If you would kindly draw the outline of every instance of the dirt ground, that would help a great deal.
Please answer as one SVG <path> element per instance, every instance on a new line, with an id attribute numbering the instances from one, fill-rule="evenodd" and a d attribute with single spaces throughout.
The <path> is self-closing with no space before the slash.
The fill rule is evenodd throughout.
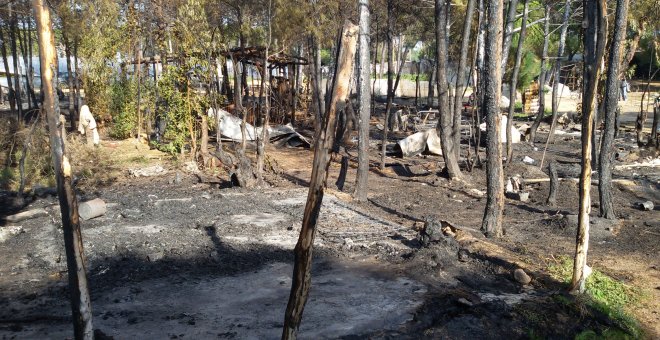
<path id="1" fill-rule="evenodd" d="M 573 309 L 565 284 L 550 277 L 548 268 L 574 252 L 578 195 L 576 182 L 564 181 L 559 189 L 557 207 L 546 206 L 548 182 L 526 185 L 531 197 L 528 202 L 506 199 L 503 239 L 487 240 L 478 232 L 485 204 L 485 169 L 476 167 L 459 182 L 450 182 L 439 174 L 443 157 L 430 155 L 406 158 L 388 157 L 386 170 L 377 171 L 379 130 L 372 127 L 372 162 L 367 203 L 352 202 L 357 149 L 348 149 L 352 165 L 342 192 L 335 187 L 340 163 L 332 162 L 315 245 L 311 295 L 306 307 L 300 335 L 304 339 L 341 338 L 437 338 L 460 339 L 515 338 L 572 338 L 591 329 L 598 334 L 619 327 L 611 318 L 587 307 Z M 133 141 L 105 141 L 98 151 L 106 161 L 77 167 L 89 169 L 78 185 L 80 202 L 99 197 L 109 204 L 107 214 L 82 223 L 95 327 L 117 339 L 209 338 L 278 339 L 290 287 L 294 248 L 300 228 L 313 155 L 309 149 L 269 147 L 268 154 L 279 172 L 267 174 L 267 184 L 257 189 L 230 188 L 226 172 L 199 174 L 193 164 L 177 161 Z M 66 267 L 57 197 L 35 194 L 24 207 L 10 192 L 0 192 L 1 217 L 25 210 L 43 208 L 47 215 L 0 226 L 0 335 L 3 339 L 72 338 L 70 311 L 67 296 Z M 660 338 L 660 193 L 660 172 L 657 166 L 638 166 L 651 154 L 632 146 L 633 133 L 625 127 L 616 142 L 620 155 L 615 172 L 614 199 L 619 219 L 612 222 L 597 218 L 598 186 L 592 186 L 592 221 L 588 265 L 645 293 L 644 301 L 629 308 L 648 338 Z M 516 144 L 511 165 L 505 169 L 505 177 L 519 175 L 525 179 L 548 178 L 539 164 L 548 125 L 543 125 L 535 146 L 526 143 Z M 569 129 L 549 145 L 544 164 L 553 160 L 561 163 L 560 177 L 575 177 L 579 168 L 579 135 Z M 468 238 L 447 237 L 423 247 L 418 234 L 428 220 L 446 220 Z M 511 273 L 522 266 L 533 280 L 523 287 Z M 654 211 L 642 211 L 635 204 L 649 200 L 657 204 Z M 134 170 L 155 170 L 152 177 L 133 177 Z M 410 133 L 392 133 L 390 144 Z M 524 155 L 536 160 L 533 166 L 522 162 Z"/>

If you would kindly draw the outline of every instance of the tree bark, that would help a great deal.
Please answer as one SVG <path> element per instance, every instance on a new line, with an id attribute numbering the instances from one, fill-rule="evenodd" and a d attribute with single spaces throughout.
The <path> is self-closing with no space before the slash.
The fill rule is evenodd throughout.
<path id="1" fill-rule="evenodd" d="M 332 146 L 337 113 L 345 103 L 349 93 L 351 73 L 352 72 L 358 32 L 358 26 L 347 21 L 344 25 L 340 51 L 329 109 L 324 118 L 323 129 L 315 142 L 315 152 L 307 202 L 305 207 L 301 232 L 294 252 L 295 260 L 291 291 L 286 310 L 283 330 L 282 339 L 295 339 L 301 322 L 303 310 L 308 296 L 311 283 L 311 271 L 313 242 L 326 184 L 326 176 L 330 162 L 329 151 Z"/>
<path id="2" fill-rule="evenodd" d="M 504 201 L 504 184 L 502 164 L 501 130 L 500 126 L 501 116 L 499 105 L 501 93 L 502 71 L 501 63 L 502 57 L 502 27 L 503 15 L 502 10 L 503 4 L 502 0 L 492 0 L 488 2 L 487 13 L 488 23 L 485 50 L 483 82 L 484 86 L 484 96 L 482 108 L 482 115 L 486 117 L 487 130 L 486 135 L 487 151 L 486 167 L 487 177 L 487 202 L 482 222 L 481 231 L 488 237 L 501 237 L 503 233 L 502 224 Z"/>
<path id="3" fill-rule="evenodd" d="M 590 193 L 591 179 L 591 136 L 593 128 L 593 111 L 596 106 L 597 83 L 599 78 L 600 66 L 604 52 L 607 32 L 606 24 L 607 8 L 605 0 L 583 0 L 584 18 L 583 24 L 584 30 L 583 38 L 584 50 L 584 64 L 583 68 L 584 82 L 582 106 L 582 165 L 579 186 L 579 201 L 578 228 L 576 240 L 576 247 L 572 280 L 570 291 L 584 293 L 587 274 L 586 269 L 587 256 L 589 241 L 589 215 L 591 207 L 591 197 Z"/>
<path id="4" fill-rule="evenodd" d="M 513 156 L 512 139 L 511 130 L 513 126 L 514 111 L 516 98 L 516 92 L 518 79 L 522 57 L 522 51 L 526 33 L 528 13 L 529 0 L 523 0 L 524 4 L 523 15 L 516 54 L 513 72 L 510 85 L 510 97 L 506 129 L 506 139 L 507 165 L 509 165 Z"/>
<path id="5" fill-rule="evenodd" d="M 460 148 L 460 145 L 456 145 L 452 136 L 453 126 L 452 122 L 453 118 L 453 114 L 449 109 L 449 100 L 447 74 L 446 75 L 448 54 L 447 47 L 447 37 L 448 33 L 446 24 L 448 3 L 444 0 L 435 0 L 435 7 L 436 41 L 436 47 L 438 63 L 437 82 L 438 92 L 439 118 L 438 124 L 436 130 L 440 137 L 443 156 L 445 163 L 447 174 L 450 179 L 457 179 L 461 177 L 461 173 L 455 148 Z"/>
<path id="6" fill-rule="evenodd" d="M 545 87 L 547 71 L 546 68 L 548 53 L 550 31 L 550 17 L 551 5 L 545 5 L 545 14 L 544 37 L 543 49 L 541 61 L 541 69 L 539 77 L 539 110 L 534 122 L 530 129 L 529 143 L 533 144 L 535 143 L 536 133 L 545 114 Z"/>
<path id="7" fill-rule="evenodd" d="M 549 133 L 546 140 L 546 146 L 554 134 L 556 125 L 558 106 L 558 87 L 560 79 L 561 71 L 562 59 L 564 55 L 565 45 L 568 28 L 568 23 L 571 7 L 571 0 L 566 0 L 564 7 L 564 12 L 558 49 L 554 70 L 554 78 L 552 92 L 552 120 Z"/>
<path id="8" fill-rule="evenodd" d="M 70 125 L 71 123 L 70 131 L 75 131 L 74 119 L 75 121 L 75 102 L 74 104 L 75 96 L 75 92 L 74 87 L 71 60 L 71 42 L 67 35 L 63 31 L 63 42 L 65 50 L 66 63 L 67 71 L 67 78 L 69 91 L 68 96 L 68 106 Z"/>
<path id="9" fill-rule="evenodd" d="M 360 202 L 367 202 L 369 162 L 369 129 L 371 106 L 371 94 L 369 85 L 370 73 L 369 47 L 370 43 L 370 23 L 369 0 L 359 0 L 359 11 L 360 19 L 359 24 L 360 28 L 359 43 L 358 84 L 359 111 L 358 166 L 356 177 L 355 199 Z"/>
<path id="10" fill-rule="evenodd" d="M 453 109 L 454 107 L 453 127 L 452 131 L 454 144 L 455 145 L 456 159 L 460 158 L 460 151 L 461 135 L 460 128 L 462 108 L 463 108 L 462 102 L 467 79 L 465 70 L 467 66 L 467 60 L 470 43 L 470 36 L 472 28 L 473 15 L 475 7 L 476 0 L 468 0 L 465 19 L 463 28 L 462 39 L 455 89 L 454 104 Z"/>
<path id="11" fill-rule="evenodd" d="M 11 48 L 13 60 L 14 76 L 14 97 L 16 101 L 17 111 L 17 116 L 19 121 L 22 121 L 23 116 L 21 80 L 21 76 L 19 71 L 18 60 L 17 41 L 16 39 L 17 21 L 15 12 L 12 7 L 12 3 L 8 3 L 8 9 L 10 21 L 10 30 Z"/>
<path id="12" fill-rule="evenodd" d="M 51 152 L 54 166 L 65 242 L 72 312 L 74 327 L 74 335 L 76 339 L 93 339 L 92 311 L 86 273 L 83 245 L 79 221 L 77 199 L 71 183 L 72 175 L 70 166 L 64 144 L 64 137 L 58 127 L 59 121 L 59 107 L 57 93 L 57 55 L 49 10 L 44 0 L 33 0 L 32 4 L 35 9 L 39 43 L 42 83 L 44 94 L 44 103 L 43 107 L 47 117 L 49 127 Z"/>
<path id="13" fill-rule="evenodd" d="M 503 77 L 506 73 L 506 67 L 508 60 L 509 52 L 512 40 L 513 34 L 513 30 L 516 19 L 518 0 L 509 0 L 508 8 L 508 12 L 506 18 L 506 23 L 504 35 L 503 39 L 502 58 L 502 69 L 501 73 Z"/>
<path id="14" fill-rule="evenodd" d="M 264 165 L 265 157 L 265 148 L 269 137 L 268 132 L 270 113 L 270 98 L 271 90 L 269 85 L 265 98 L 264 121 L 262 125 L 261 137 L 255 131 L 255 135 L 257 138 L 257 180 L 261 183 L 263 180 Z M 268 38 L 264 53 L 263 62 L 263 67 L 262 82 L 260 92 L 260 96 L 264 94 L 265 84 L 270 84 L 270 71 L 268 62 L 269 54 L 269 50 L 271 42 L 271 11 L 272 1 L 269 0 L 268 5 Z M 291 123 L 293 124 L 293 112 L 292 115 L 292 119 Z M 256 114 L 261 115 L 261 111 Z"/>
<path id="15" fill-rule="evenodd" d="M 4 30 L 0 26 L 0 40 L 2 41 L 1 46 L 2 55 L 3 59 L 4 67 L 6 71 L 5 74 L 7 79 L 9 92 L 7 96 L 10 106 L 11 112 L 16 112 L 15 92 L 14 89 L 12 76 L 10 71 L 7 53 L 7 48 L 6 44 L 7 40 L 5 39 Z"/>
<path id="16" fill-rule="evenodd" d="M 550 206 L 556 206 L 556 195 L 559 183 L 558 175 L 557 173 L 556 162 L 550 162 L 548 168 L 550 179 L 550 188 L 548 197 L 546 203 Z"/>
<path id="17" fill-rule="evenodd" d="M 626 32 L 626 23 L 628 11 L 628 0 L 617 0 L 617 5 L 615 17 L 615 24 L 613 34 L 613 40 L 610 48 L 607 75 L 607 79 L 604 102 L 604 108 L 605 112 L 603 137 L 601 141 L 599 177 L 599 197 L 600 203 L 599 208 L 601 217 L 608 219 L 614 219 L 616 218 L 612 196 L 611 186 L 612 172 L 612 159 L 614 154 L 612 149 L 616 127 L 616 114 L 619 97 L 621 65 L 623 50 L 623 44 Z"/>
<path id="18" fill-rule="evenodd" d="M 381 158 L 379 167 L 381 171 L 385 169 L 385 164 L 387 140 L 388 131 L 389 127 L 390 113 L 394 95 L 393 84 L 393 37 L 394 15 L 393 0 L 388 0 L 387 3 L 387 75 L 387 100 L 385 112 L 381 143 Z"/>

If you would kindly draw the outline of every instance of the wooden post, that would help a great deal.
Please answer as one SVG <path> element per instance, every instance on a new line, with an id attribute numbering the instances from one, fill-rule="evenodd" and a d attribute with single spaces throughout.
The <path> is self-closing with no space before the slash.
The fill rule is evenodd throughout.
<path id="1" fill-rule="evenodd" d="M 50 137 L 50 145 L 55 173 L 63 228 L 67 263 L 69 284 L 75 339 L 93 339 L 92 311 L 86 273 L 86 267 L 79 221 L 77 200 L 71 182 L 71 167 L 66 154 L 63 137 L 58 126 L 59 122 L 59 105 L 56 91 L 57 85 L 57 56 L 49 9 L 46 5 L 44 0 L 33 0 L 32 3 L 36 14 L 36 18 L 40 53 L 40 64 L 44 97 L 43 106 L 48 121 Z"/>
<path id="2" fill-rule="evenodd" d="M 336 127 L 336 116 L 346 101 L 349 94 L 350 78 L 352 72 L 358 34 L 358 26 L 346 20 L 344 25 L 338 61 L 329 109 L 324 118 L 323 127 L 315 143 L 315 152 L 308 196 L 304 214 L 301 232 L 294 252 L 295 260 L 290 297 L 286 308 L 282 339 L 295 339 L 301 322 L 303 310 L 309 293 L 311 280 L 312 249 L 318 219 L 326 185 L 326 176 L 330 162 L 329 151 L 333 144 L 334 131 Z"/>
<path id="3" fill-rule="evenodd" d="M 591 179 L 591 155 L 592 141 L 591 136 L 593 129 L 593 112 L 596 106 L 596 89 L 600 72 L 600 66 L 604 53 L 607 31 L 606 17 L 607 7 L 605 0 L 583 0 L 583 6 L 585 15 L 583 40 L 584 48 L 584 83 L 582 105 L 582 165 L 579 186 L 579 203 L 578 226 L 573 274 L 570 291 L 584 293 L 586 280 L 588 274 L 585 270 L 589 243 L 589 215 L 591 208 L 591 197 L 590 193 Z"/>
<path id="4" fill-rule="evenodd" d="M 548 169 L 550 177 L 550 185 L 549 194 L 546 203 L 550 206 L 555 206 L 556 202 L 556 193 L 558 188 L 559 182 L 556 166 L 556 162 L 550 162 Z"/>

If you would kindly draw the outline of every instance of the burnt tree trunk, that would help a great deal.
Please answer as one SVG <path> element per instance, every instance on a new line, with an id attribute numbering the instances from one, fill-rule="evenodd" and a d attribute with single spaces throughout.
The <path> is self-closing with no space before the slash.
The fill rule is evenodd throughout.
<path id="1" fill-rule="evenodd" d="M 72 172 L 64 144 L 64 139 L 58 126 L 59 122 L 59 107 L 57 93 L 57 55 L 49 10 L 44 0 L 33 0 L 32 4 L 36 13 L 36 17 L 40 54 L 40 63 L 44 101 L 43 108 L 47 117 L 50 134 L 50 144 L 57 187 L 64 234 L 73 322 L 74 326 L 74 335 L 76 339 L 93 339 L 92 311 L 86 273 L 86 267 L 79 221 L 77 199 L 71 183 Z"/>
<path id="2" fill-rule="evenodd" d="M 10 28 L 11 50 L 13 59 L 14 79 L 14 96 L 16 103 L 18 120 L 22 121 L 23 116 L 22 97 L 21 80 L 21 76 L 19 70 L 18 62 L 17 39 L 16 41 L 17 21 L 15 11 L 13 11 L 12 4 L 10 3 L 8 4 L 9 12 L 8 14 L 10 19 Z"/>
<path id="3" fill-rule="evenodd" d="M 6 45 L 7 40 L 4 34 L 4 29 L 0 26 L 0 30 L 1 50 L 3 59 L 4 67 L 6 71 L 5 74 L 7 79 L 9 92 L 7 95 L 11 111 L 16 113 L 16 103 L 14 99 L 15 98 L 14 93 L 15 93 L 14 89 L 12 76 L 10 71 L 7 53 L 7 43 Z"/>
<path id="4" fill-rule="evenodd" d="M 393 84 L 393 37 L 394 15 L 393 0 L 387 0 L 387 34 L 386 32 L 387 39 L 387 100 L 384 119 L 381 143 L 381 148 L 380 171 L 384 170 L 385 165 L 387 141 L 390 113 L 394 95 Z"/>
<path id="5" fill-rule="evenodd" d="M 453 114 L 449 108 L 449 100 L 447 74 L 447 61 L 448 57 L 447 36 L 448 35 L 446 22 L 447 18 L 448 4 L 445 0 L 435 0 L 436 47 L 437 61 L 438 66 L 437 79 L 439 114 L 439 121 L 436 130 L 440 137 L 441 141 L 441 146 L 447 174 L 450 179 L 457 179 L 461 177 L 461 172 L 458 163 L 457 151 L 454 150 L 461 145 L 456 145 L 455 141 L 452 137 L 453 126 L 452 122 L 453 118 Z"/>
<path id="6" fill-rule="evenodd" d="M 370 37 L 370 23 L 369 0 L 359 0 L 360 28 L 359 34 L 358 87 L 359 115 L 358 140 L 358 167 L 356 177 L 356 186 L 354 196 L 357 201 L 363 202 L 367 201 L 369 162 L 369 129 L 371 106 L 371 98 L 372 94 L 369 87 L 370 69 L 369 51 Z"/>
<path id="7" fill-rule="evenodd" d="M 516 19 L 518 0 L 509 0 L 507 16 L 506 17 L 505 30 L 503 38 L 502 57 L 502 69 L 501 73 L 503 77 L 506 72 L 506 65 L 507 65 L 510 48 L 512 41 L 514 26 Z"/>
<path id="8" fill-rule="evenodd" d="M 487 3 L 487 21 L 488 21 L 485 45 L 484 70 L 482 77 L 484 88 L 483 104 L 480 113 L 485 116 L 487 128 L 486 141 L 487 202 L 482 222 L 481 231 L 488 237 L 501 237 L 503 233 L 502 223 L 504 203 L 504 184 L 502 164 L 501 129 L 501 115 L 499 105 L 501 93 L 502 71 L 501 63 L 502 57 L 502 28 L 503 15 L 502 10 L 503 4 L 502 0 L 492 0 Z"/>
<path id="9" fill-rule="evenodd" d="M 524 4 L 523 15 L 516 54 L 513 72 L 510 85 L 510 97 L 506 128 L 506 143 L 507 165 L 510 164 L 513 154 L 511 130 L 513 126 L 514 111 L 516 99 L 516 92 L 518 79 L 522 57 L 522 49 L 526 34 L 529 0 L 523 0 Z"/>
<path id="10" fill-rule="evenodd" d="M 583 0 L 584 16 L 583 27 L 584 61 L 583 72 L 584 76 L 582 106 L 582 149 L 581 172 L 579 186 L 579 202 L 578 225 L 573 273 L 570 291 L 584 293 L 587 274 L 587 255 L 589 243 L 589 215 L 591 207 L 591 197 L 590 193 L 591 179 L 591 154 L 592 142 L 591 135 L 593 131 L 593 112 L 596 106 L 597 83 L 599 78 L 600 66 L 604 52 L 607 29 L 606 25 L 607 7 L 605 0 Z"/>
<path id="11" fill-rule="evenodd" d="M 71 126 L 71 131 L 74 131 L 76 127 L 75 127 L 74 123 L 75 119 L 75 93 L 74 89 L 72 69 L 71 60 L 71 42 L 63 30 L 63 42 L 65 50 L 66 63 L 67 71 L 68 91 L 68 104 L 69 118 Z"/>
<path id="12" fill-rule="evenodd" d="M 329 153 L 332 146 L 337 113 L 345 103 L 349 93 L 351 73 L 352 72 L 358 32 L 358 26 L 347 21 L 344 25 L 343 32 L 332 93 L 329 109 L 324 117 L 323 128 L 315 142 L 314 158 L 308 196 L 303 218 L 302 227 L 294 253 L 295 261 L 290 295 L 285 314 L 282 339 L 296 339 L 311 284 L 311 271 L 313 242 L 326 184 L 326 176 L 331 159 Z"/>
<path id="13" fill-rule="evenodd" d="M 604 129 L 601 143 L 599 177 L 599 195 L 600 203 L 599 208 L 600 216 L 609 219 L 616 219 L 615 215 L 611 187 L 612 172 L 613 144 L 616 127 L 616 114 L 619 97 L 621 65 L 623 49 L 623 44 L 626 32 L 626 24 L 629 0 L 617 0 L 614 31 L 609 56 L 604 104 Z"/>
<path id="14" fill-rule="evenodd" d="M 475 7 L 476 0 L 468 0 L 462 35 L 462 39 L 461 46 L 455 90 L 454 103 L 453 127 L 452 132 L 456 155 L 457 159 L 460 158 L 460 150 L 461 134 L 460 129 L 461 119 L 461 115 L 463 107 L 462 102 L 467 79 L 465 70 L 467 66 L 467 60 L 470 44 L 470 36 L 472 28 L 473 15 Z"/>
<path id="15" fill-rule="evenodd" d="M 546 67 L 548 56 L 550 29 L 550 16 L 551 6 L 546 4 L 545 7 L 545 14 L 544 37 L 543 49 L 541 61 L 541 69 L 539 77 L 539 110 L 535 119 L 530 129 L 529 141 L 532 145 L 535 143 L 536 133 L 541 122 L 545 114 L 545 87 L 547 72 Z"/>
<path id="16" fill-rule="evenodd" d="M 558 98 L 558 93 L 561 71 L 562 60 L 564 53 L 568 27 L 568 23 L 571 7 L 571 0 L 566 0 L 565 4 L 562 24 L 558 49 L 556 62 L 554 68 L 554 76 L 552 92 L 552 120 L 549 133 L 546 140 L 546 147 L 552 138 L 556 125 L 558 107 L 559 103 Z"/>
<path id="17" fill-rule="evenodd" d="M 550 178 L 550 185 L 549 194 L 546 203 L 550 206 L 556 206 L 556 195 L 559 184 L 558 173 L 557 174 L 556 162 L 550 162 L 548 169 L 549 174 Z"/>

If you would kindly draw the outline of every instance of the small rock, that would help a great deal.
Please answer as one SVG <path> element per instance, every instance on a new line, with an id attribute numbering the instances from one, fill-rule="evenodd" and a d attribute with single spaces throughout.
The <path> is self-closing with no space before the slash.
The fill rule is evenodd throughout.
<path id="1" fill-rule="evenodd" d="M 516 281 L 524 285 L 528 285 L 531 281 L 531 277 L 522 269 L 519 268 L 515 270 L 513 274 Z"/>
<path id="2" fill-rule="evenodd" d="M 654 203 L 651 201 L 646 201 L 638 204 L 640 209 L 644 210 L 645 211 L 650 211 L 654 210 Z"/>
<path id="3" fill-rule="evenodd" d="M 344 244 L 348 249 L 349 247 L 349 249 L 353 247 L 354 243 L 354 241 L 353 240 L 349 238 L 345 238 L 344 240 Z"/>
<path id="4" fill-rule="evenodd" d="M 200 196 L 205 199 L 210 200 L 212 197 L 209 193 L 205 193 Z"/>
<path id="5" fill-rule="evenodd" d="M 154 252 L 156 253 L 151 253 L 147 255 L 147 258 L 149 262 L 154 262 L 160 260 L 164 257 L 164 253 L 162 252 Z"/>
<path id="6" fill-rule="evenodd" d="M 535 160 L 528 156 L 525 156 L 522 161 L 523 163 L 532 165 L 533 164 L 535 163 Z"/>

